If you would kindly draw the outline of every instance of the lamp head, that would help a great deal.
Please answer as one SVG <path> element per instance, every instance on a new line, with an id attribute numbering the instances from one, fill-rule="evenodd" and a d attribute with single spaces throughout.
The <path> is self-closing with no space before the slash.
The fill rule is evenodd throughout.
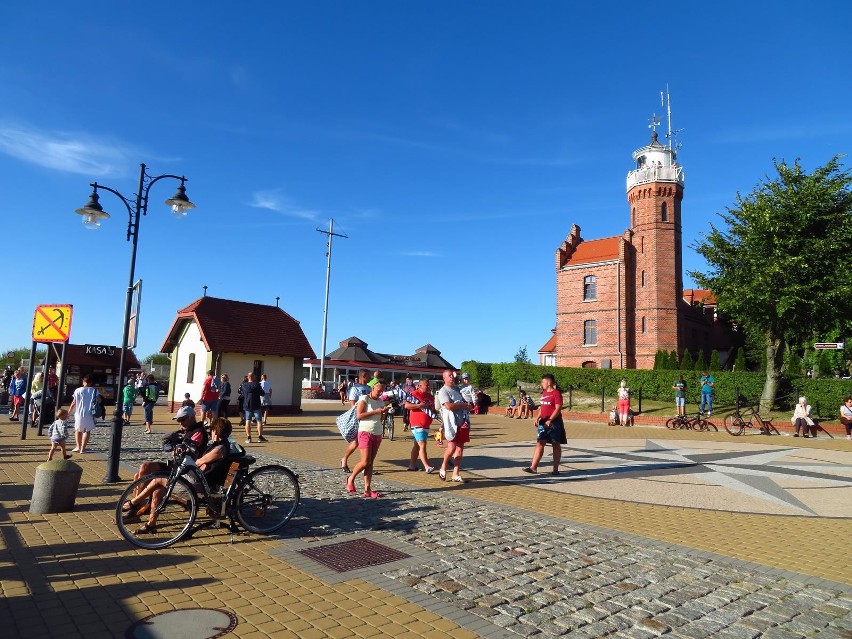
<path id="1" fill-rule="evenodd" d="M 88 202 L 81 208 L 75 210 L 75 213 L 83 216 L 83 223 L 84 227 L 90 230 L 95 230 L 99 228 L 101 219 L 107 219 L 110 217 L 108 213 L 104 211 L 102 207 L 99 203 L 99 197 L 97 193 L 97 188 L 95 186 Z"/>
<path id="2" fill-rule="evenodd" d="M 165 201 L 166 204 L 171 207 L 174 214 L 177 218 L 182 218 L 186 216 L 187 212 L 196 206 L 186 197 L 185 180 L 181 178 L 181 183 L 173 197 Z"/>

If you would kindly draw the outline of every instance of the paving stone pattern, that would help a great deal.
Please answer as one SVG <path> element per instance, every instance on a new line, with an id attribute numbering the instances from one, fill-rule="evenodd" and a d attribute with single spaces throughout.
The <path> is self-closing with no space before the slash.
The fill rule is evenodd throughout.
<path id="1" fill-rule="evenodd" d="M 464 491 L 419 490 L 376 476 L 373 485 L 384 493 L 383 499 L 369 501 L 344 494 L 344 473 L 264 454 L 258 447 L 250 447 L 259 464 L 281 462 L 299 473 L 303 506 L 279 536 L 328 541 L 331 536 L 368 531 L 381 532 L 407 544 L 428 550 L 435 560 L 414 569 L 389 572 L 385 575 L 524 637 L 619 637 L 642 639 L 659 636 L 728 639 L 817 637 L 821 639 L 852 639 L 852 588 L 817 586 L 778 571 L 621 534 L 465 497 Z M 147 435 L 132 427 L 124 430 L 122 461 L 128 468 L 150 456 L 161 435 Z M 93 434 L 92 452 L 107 450 L 109 428 L 98 427 Z"/>

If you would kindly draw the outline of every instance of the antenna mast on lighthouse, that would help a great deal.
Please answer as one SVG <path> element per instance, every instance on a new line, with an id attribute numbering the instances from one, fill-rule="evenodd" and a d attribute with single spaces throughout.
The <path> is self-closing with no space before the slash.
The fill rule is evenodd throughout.
<path id="1" fill-rule="evenodd" d="M 662 90 L 661 93 L 661 106 L 666 107 L 667 117 L 667 132 L 666 137 L 668 141 L 668 149 L 676 151 L 680 149 L 681 145 L 680 143 L 674 144 L 674 139 L 683 129 L 672 130 L 671 102 L 668 84 L 666 84 L 665 99 Z"/>

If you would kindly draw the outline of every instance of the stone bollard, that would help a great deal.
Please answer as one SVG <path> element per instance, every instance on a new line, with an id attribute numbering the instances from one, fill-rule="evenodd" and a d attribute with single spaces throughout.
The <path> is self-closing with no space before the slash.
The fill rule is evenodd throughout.
<path id="1" fill-rule="evenodd" d="M 36 514 L 55 513 L 72 511 L 83 470 L 82 466 L 67 460 L 55 460 L 40 464 L 36 470 L 33 493 L 29 512 Z"/>

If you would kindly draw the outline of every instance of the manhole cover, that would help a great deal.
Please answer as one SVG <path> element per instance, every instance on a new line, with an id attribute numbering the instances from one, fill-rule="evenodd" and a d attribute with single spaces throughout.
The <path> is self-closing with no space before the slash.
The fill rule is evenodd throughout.
<path id="1" fill-rule="evenodd" d="M 359 539 L 350 541 L 327 545 L 317 548 L 312 548 L 300 550 L 298 552 L 340 573 L 383 564 L 409 558 L 411 556 L 367 539 Z"/>
<path id="2" fill-rule="evenodd" d="M 191 609 L 182 609 L 151 615 L 134 623 L 125 633 L 126 639 L 173 639 L 179 637 L 183 639 L 214 639 L 232 632 L 237 624 L 237 617 L 232 613 L 218 609 L 193 608 Z"/>

